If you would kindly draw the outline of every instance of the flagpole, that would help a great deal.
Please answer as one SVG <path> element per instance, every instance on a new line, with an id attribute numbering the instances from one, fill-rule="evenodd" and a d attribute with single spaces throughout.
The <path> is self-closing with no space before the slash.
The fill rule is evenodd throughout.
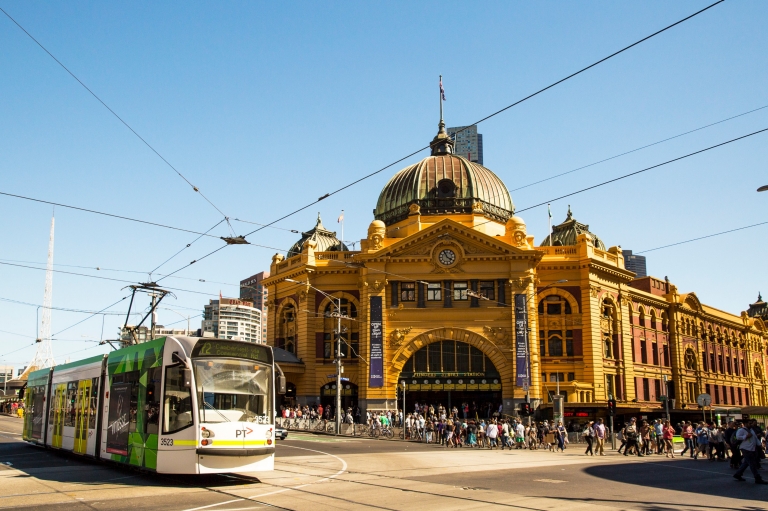
<path id="1" fill-rule="evenodd" d="M 551 211 L 550 204 L 548 204 L 548 214 L 550 241 L 550 246 L 553 246 L 553 242 L 552 223 L 552 215 Z"/>
<path id="2" fill-rule="evenodd" d="M 341 238 L 342 246 L 344 243 L 344 210 L 342 210 L 341 219 Z"/>
<path id="3" fill-rule="evenodd" d="M 443 121 L 443 102 L 442 95 L 443 97 L 442 88 L 442 75 L 439 76 L 440 82 L 440 89 L 441 89 L 439 93 L 440 105 L 440 120 Z"/>

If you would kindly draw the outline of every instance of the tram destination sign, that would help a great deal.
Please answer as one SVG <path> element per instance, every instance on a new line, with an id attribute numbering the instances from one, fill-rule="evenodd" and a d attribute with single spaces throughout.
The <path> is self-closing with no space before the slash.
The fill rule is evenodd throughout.
<path id="1" fill-rule="evenodd" d="M 527 335 L 528 326 L 527 307 L 527 297 L 523 294 L 515 294 L 514 298 L 515 310 L 515 353 L 516 361 L 515 365 L 516 375 L 516 386 L 521 387 L 528 384 L 528 358 Z"/>
<path id="2" fill-rule="evenodd" d="M 237 341 L 207 340 L 200 340 L 191 353 L 193 357 L 220 357 L 248 359 L 271 364 L 272 362 L 268 348 L 252 343 Z"/>
<path id="3" fill-rule="evenodd" d="M 383 343 L 382 320 L 382 296 L 370 296 L 370 348 L 369 355 L 370 359 L 369 366 L 370 370 L 369 377 L 369 387 L 383 387 L 384 383 L 383 372 Z"/>

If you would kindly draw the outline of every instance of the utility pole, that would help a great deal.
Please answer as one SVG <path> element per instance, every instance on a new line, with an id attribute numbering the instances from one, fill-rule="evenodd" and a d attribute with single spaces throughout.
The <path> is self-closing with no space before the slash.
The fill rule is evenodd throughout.
<path id="1" fill-rule="evenodd" d="M 663 375 L 663 379 L 665 387 L 665 405 L 666 417 L 667 421 L 670 421 L 669 402 L 669 384 L 667 375 Z"/>
<path id="2" fill-rule="evenodd" d="M 151 294 L 151 305 L 152 311 L 151 316 L 151 320 L 150 341 L 155 339 L 155 332 L 157 316 L 156 309 L 156 295 L 153 291 Z"/>
<path id="3" fill-rule="evenodd" d="M 341 348 L 341 299 L 339 296 L 337 308 L 337 355 L 336 394 L 336 435 L 341 434 L 341 375 L 342 371 Z"/>

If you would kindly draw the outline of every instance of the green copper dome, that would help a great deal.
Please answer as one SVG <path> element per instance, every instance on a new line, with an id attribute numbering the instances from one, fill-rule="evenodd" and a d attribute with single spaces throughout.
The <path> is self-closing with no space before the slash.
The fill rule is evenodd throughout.
<path id="1" fill-rule="evenodd" d="M 418 204 L 422 215 L 467 214 L 482 206 L 483 215 L 491 219 L 504 222 L 514 215 L 514 206 L 508 190 L 500 178 L 490 170 L 461 156 L 452 154 L 453 148 L 453 141 L 445 131 L 445 124 L 441 119 L 438 134 L 431 143 L 431 155 L 417 163 L 402 170 L 393 176 L 381 192 L 374 213 L 376 219 L 384 221 L 386 225 L 391 225 L 408 217 L 410 204 Z"/>
<path id="2" fill-rule="evenodd" d="M 602 250 L 606 250 L 604 243 L 594 234 L 589 231 L 589 226 L 581 223 L 574 219 L 569 205 L 566 220 L 562 223 L 552 227 L 552 236 L 554 243 L 550 242 L 550 236 L 547 236 L 540 246 L 565 246 L 576 245 L 577 236 L 581 234 L 587 234 L 594 247 Z"/>
<path id="3" fill-rule="evenodd" d="M 315 251 L 319 252 L 332 251 L 349 251 L 348 247 L 336 237 L 336 232 L 329 231 L 323 226 L 319 212 L 317 222 L 315 227 L 309 231 L 302 233 L 302 238 L 292 245 L 285 257 L 291 257 L 300 254 L 306 241 L 312 239 L 316 244 Z"/>

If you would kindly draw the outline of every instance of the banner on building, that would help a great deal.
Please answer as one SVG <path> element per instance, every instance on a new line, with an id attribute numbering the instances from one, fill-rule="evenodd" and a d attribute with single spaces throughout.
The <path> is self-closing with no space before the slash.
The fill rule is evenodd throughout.
<path id="1" fill-rule="evenodd" d="M 527 388 L 530 386 L 528 364 L 528 331 L 527 302 L 526 295 L 522 294 L 515 294 L 514 298 L 515 310 L 515 351 L 516 361 L 515 365 L 516 375 L 516 386 Z"/>
<path id="2" fill-rule="evenodd" d="M 383 343 L 382 320 L 382 296 L 370 296 L 370 333 L 369 366 L 370 370 L 369 377 L 369 387 L 384 387 L 383 366 Z"/>

